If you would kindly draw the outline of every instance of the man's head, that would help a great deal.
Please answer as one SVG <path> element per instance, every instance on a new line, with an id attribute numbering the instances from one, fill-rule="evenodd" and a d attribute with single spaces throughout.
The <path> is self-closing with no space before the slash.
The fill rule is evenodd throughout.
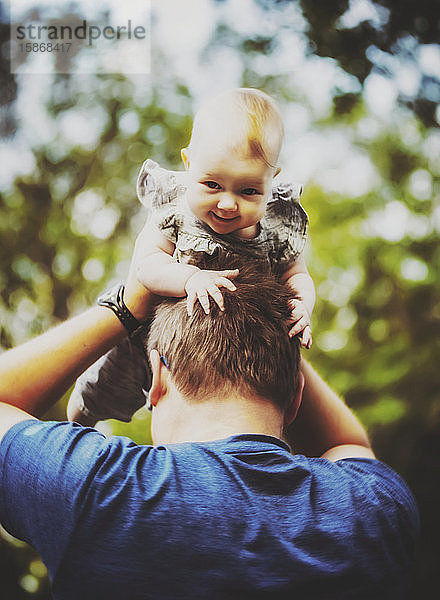
<path id="1" fill-rule="evenodd" d="M 197 303 L 192 317 L 188 317 L 185 300 L 165 300 L 159 305 L 149 333 L 148 344 L 149 353 L 155 349 L 165 360 L 172 382 L 187 403 L 197 405 L 233 395 L 266 402 L 274 406 L 281 415 L 289 419 L 296 413 L 295 401 L 300 397 L 299 363 L 300 359 L 298 339 L 289 339 L 287 322 L 289 317 L 288 300 L 292 295 L 270 275 L 264 274 L 252 267 L 241 267 L 240 273 L 234 281 L 237 288 L 234 292 L 223 290 L 225 310 L 221 312 L 212 301 L 210 314 L 206 315 Z"/>
<path id="2" fill-rule="evenodd" d="M 272 179 L 279 171 L 277 163 L 283 139 L 283 126 L 279 110 L 272 98 L 260 90 L 240 88 L 219 94 L 202 106 L 195 116 L 190 144 L 182 150 L 182 157 L 188 173 L 189 205 L 194 214 L 219 234 L 235 232 L 243 237 L 253 237 L 256 225 L 264 215 L 272 186 Z"/>

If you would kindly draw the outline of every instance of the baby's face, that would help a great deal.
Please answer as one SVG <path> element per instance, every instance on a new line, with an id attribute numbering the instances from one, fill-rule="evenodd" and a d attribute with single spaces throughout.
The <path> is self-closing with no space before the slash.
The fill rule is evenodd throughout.
<path id="1" fill-rule="evenodd" d="M 267 202 L 270 196 L 275 169 L 268 166 L 262 159 L 249 157 L 248 148 L 231 148 L 214 139 L 206 144 L 198 144 L 195 150 L 184 149 L 181 153 L 188 172 L 188 204 L 194 215 L 218 234 L 234 233 L 241 238 L 251 238 L 258 234 L 257 224 L 265 214 Z"/>

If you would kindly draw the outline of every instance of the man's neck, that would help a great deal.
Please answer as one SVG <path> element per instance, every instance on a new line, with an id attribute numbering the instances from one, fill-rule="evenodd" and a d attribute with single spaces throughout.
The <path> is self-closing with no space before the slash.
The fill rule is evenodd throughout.
<path id="1" fill-rule="evenodd" d="M 154 443 L 205 442 L 242 434 L 261 434 L 281 438 L 283 429 L 283 417 L 278 408 L 268 401 L 260 398 L 244 398 L 240 396 L 229 396 L 225 398 L 216 398 L 200 401 L 188 402 L 182 399 L 174 399 L 176 405 L 172 411 L 173 417 L 168 421 L 166 436 L 158 436 Z"/>

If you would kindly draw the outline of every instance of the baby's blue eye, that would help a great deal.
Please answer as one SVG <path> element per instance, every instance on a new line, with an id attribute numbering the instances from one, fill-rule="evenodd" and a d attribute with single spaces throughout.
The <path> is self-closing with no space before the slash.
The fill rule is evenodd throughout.
<path id="1" fill-rule="evenodd" d="M 254 188 L 247 188 L 243 190 L 242 189 L 242 194 L 245 195 L 251 196 L 252 195 L 256 195 L 260 193 Z"/>
<path id="2" fill-rule="evenodd" d="M 213 181 L 207 181 L 203 182 L 205 186 L 206 186 L 210 189 L 220 189 L 220 185 L 217 183 Z"/>

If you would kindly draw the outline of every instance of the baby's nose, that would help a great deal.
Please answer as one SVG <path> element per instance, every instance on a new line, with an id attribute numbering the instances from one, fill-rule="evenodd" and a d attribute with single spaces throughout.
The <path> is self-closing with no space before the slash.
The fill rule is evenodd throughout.
<path id="1" fill-rule="evenodd" d="M 219 209 L 224 210 L 236 210 L 237 208 L 237 203 L 233 195 L 231 194 L 222 194 L 219 200 L 217 205 Z"/>

